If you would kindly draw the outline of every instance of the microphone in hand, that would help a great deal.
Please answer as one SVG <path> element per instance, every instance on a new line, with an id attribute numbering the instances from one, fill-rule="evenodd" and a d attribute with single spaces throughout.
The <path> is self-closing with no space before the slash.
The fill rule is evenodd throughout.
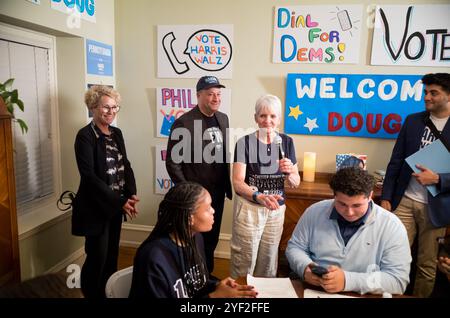
<path id="1" fill-rule="evenodd" d="M 277 135 L 275 141 L 275 142 L 278 146 L 279 156 L 279 160 L 285 159 L 285 152 L 284 152 L 282 144 L 282 140 L 281 136 Z M 288 175 L 290 174 L 286 172 L 282 172 L 284 173 L 283 174 Z"/>
<path id="2" fill-rule="evenodd" d="M 276 137 L 276 144 L 278 145 L 279 153 L 279 158 L 280 160 L 285 158 L 285 155 L 282 144 L 282 139 L 278 134 Z"/>

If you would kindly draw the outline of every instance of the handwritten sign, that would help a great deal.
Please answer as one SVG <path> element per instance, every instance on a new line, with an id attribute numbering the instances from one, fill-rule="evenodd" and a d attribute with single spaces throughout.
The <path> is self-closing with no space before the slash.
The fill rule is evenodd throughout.
<path id="1" fill-rule="evenodd" d="M 156 169 L 155 174 L 155 193 L 164 195 L 170 188 L 174 186 L 174 184 L 169 176 L 169 175 L 165 166 L 166 156 L 166 145 L 155 145 L 155 165 Z"/>
<path id="2" fill-rule="evenodd" d="M 159 87 L 158 86 L 156 94 L 157 120 L 157 137 L 168 137 L 170 134 L 170 130 L 172 125 L 176 119 L 196 106 L 197 102 L 196 93 L 195 89 L 189 88 Z M 224 88 L 220 89 L 222 93 L 220 111 L 226 113 L 230 119 L 231 117 L 231 89 Z"/>
<path id="3" fill-rule="evenodd" d="M 324 135 L 381 138 L 396 138 L 403 122 L 408 114 L 424 110 L 422 76 L 416 75 L 381 75 L 361 74 L 357 75 L 341 74 L 288 74 L 286 91 L 285 126 L 286 133 L 311 135 Z"/>
<path id="4" fill-rule="evenodd" d="M 362 15 L 362 5 L 342 5 L 336 6 L 322 5 L 320 6 L 282 6 L 275 8 L 273 54 L 273 63 L 326 63 L 330 64 L 359 63 L 360 34 Z"/>
<path id="5" fill-rule="evenodd" d="M 51 8 L 58 11 L 68 14 L 75 17 L 78 17 L 84 20 L 95 23 L 96 21 L 96 13 L 95 9 L 96 7 L 95 0 L 76 0 L 78 1 L 70 0 L 51 0 Z"/>
<path id="6" fill-rule="evenodd" d="M 377 6 L 375 21 L 375 25 L 372 48 L 371 65 L 378 65 L 430 66 L 450 66 L 450 5 L 427 5 L 410 6 L 404 5 L 387 5 Z"/>
<path id="7" fill-rule="evenodd" d="M 233 25 L 158 25 L 158 77 L 163 78 L 198 78 L 207 74 L 211 74 L 219 78 L 226 79 L 232 79 L 232 59 Z"/>

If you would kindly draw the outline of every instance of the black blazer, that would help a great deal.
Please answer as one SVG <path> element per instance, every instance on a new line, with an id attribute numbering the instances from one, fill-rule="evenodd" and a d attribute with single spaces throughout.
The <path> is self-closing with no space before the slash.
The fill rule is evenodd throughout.
<path id="1" fill-rule="evenodd" d="M 202 124 L 201 136 L 198 137 L 202 139 L 202 151 L 208 145 L 209 141 L 202 138 L 203 134 L 206 129 L 206 124 L 203 119 L 203 116 L 197 105 L 194 109 L 184 114 L 175 121 L 171 128 L 171 133 L 168 141 L 166 163 L 167 170 L 172 180 L 175 184 L 184 181 L 188 181 L 197 182 L 203 186 L 208 190 L 213 190 L 218 186 L 212 183 L 210 176 L 216 172 L 214 165 L 205 162 L 199 163 L 193 163 L 194 159 L 194 144 L 198 142 L 194 140 L 194 122 L 199 120 Z M 172 135 L 175 129 L 182 127 L 188 129 L 191 134 L 190 146 L 191 150 L 191 158 L 190 162 L 184 162 L 178 163 L 174 162 L 171 156 L 172 148 L 179 142 L 183 143 L 183 138 L 180 140 L 174 140 Z M 229 155 L 227 146 L 228 140 L 228 135 L 227 128 L 229 128 L 229 121 L 227 115 L 219 111 L 215 114 L 224 139 L 223 144 L 226 157 L 226 164 L 227 176 L 221 185 L 225 190 L 226 195 L 231 201 L 232 195 L 232 191 L 230 178 Z"/>
<path id="2" fill-rule="evenodd" d="M 75 151 L 76 159 L 80 176 L 80 184 L 75 198 L 72 205 L 73 209 L 72 216 L 72 234 L 81 236 L 92 235 L 98 235 L 102 233 L 104 226 L 112 216 L 122 213 L 122 207 L 130 197 L 136 193 L 136 185 L 133 171 L 127 157 L 123 136 L 121 130 L 115 127 L 109 126 L 113 131 L 113 135 L 119 150 L 123 157 L 125 183 L 123 197 L 111 190 L 107 184 L 106 171 L 106 150 L 105 141 L 103 135 L 97 134 L 90 123 L 78 132 L 75 143 Z"/>
<path id="3" fill-rule="evenodd" d="M 390 201 L 393 212 L 397 207 L 406 190 L 412 176 L 413 171 L 406 162 L 405 159 L 419 150 L 422 136 L 430 113 L 425 112 L 416 113 L 408 115 L 401 129 L 394 146 L 389 164 L 388 164 L 382 191 L 381 199 Z M 440 193 L 434 197 L 428 192 L 428 214 L 431 222 L 434 226 L 439 227 L 450 225 L 450 173 L 440 173 Z M 450 119 L 443 128 L 442 135 L 444 139 L 450 140 Z"/>

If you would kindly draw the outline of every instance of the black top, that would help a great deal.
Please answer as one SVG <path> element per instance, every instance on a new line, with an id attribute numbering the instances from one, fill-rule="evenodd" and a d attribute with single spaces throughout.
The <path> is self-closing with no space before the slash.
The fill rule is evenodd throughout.
<path id="1" fill-rule="evenodd" d="M 136 185 L 133 171 L 127 157 L 124 141 L 121 130 L 119 128 L 111 126 L 109 128 L 112 132 L 111 137 L 117 146 L 118 151 L 122 155 L 122 159 L 124 170 L 123 179 L 124 177 L 123 189 L 119 192 L 113 191 L 108 183 L 107 166 L 106 160 L 107 156 L 105 135 L 97 133 L 96 129 L 90 124 L 88 124 L 78 132 L 75 142 L 75 151 L 76 159 L 80 176 L 80 184 L 75 198 L 72 204 L 73 209 L 72 216 L 72 234 L 81 236 L 101 234 L 106 223 L 115 215 L 122 213 L 122 207 L 129 198 L 136 193 Z"/>
<path id="2" fill-rule="evenodd" d="M 276 143 L 276 138 L 269 144 L 263 143 L 257 138 L 255 132 L 240 138 L 236 144 L 234 156 L 234 162 L 238 162 L 246 164 L 245 183 L 252 187 L 256 187 L 259 192 L 267 194 L 277 194 L 283 196 L 283 199 L 278 204 L 284 204 L 285 195 L 284 188 L 285 175 L 279 169 L 280 150 L 280 145 Z M 282 140 L 281 147 L 284 152 L 285 157 L 289 158 L 295 166 L 296 162 L 297 164 L 294 146 L 292 138 L 284 134 L 279 134 Z"/>
<path id="3" fill-rule="evenodd" d="M 429 112 L 421 112 L 408 115 L 403 124 L 393 149 L 389 164 L 388 164 L 382 190 L 381 200 L 387 200 L 391 202 L 392 212 L 397 208 L 409 184 L 413 171 L 407 163 L 405 159 L 419 150 L 421 145 L 426 122 L 429 116 Z M 440 173 L 440 191 L 439 195 L 433 196 L 428 192 L 428 204 L 427 209 L 430 222 L 436 227 L 442 227 L 450 224 L 450 173 Z M 450 141 L 450 120 L 448 120 L 442 131 L 442 137 Z"/>
<path id="4" fill-rule="evenodd" d="M 114 137 L 114 130 L 110 130 L 110 134 L 108 135 L 104 134 L 92 121 L 91 125 L 98 135 L 102 135 L 105 139 L 106 155 L 106 165 L 107 185 L 114 191 L 122 195 L 123 188 L 125 183 L 124 172 L 123 156 L 120 151 Z"/>
<path id="5" fill-rule="evenodd" d="M 228 198 L 232 200 L 232 190 L 230 178 L 229 160 L 221 161 L 224 163 L 217 163 L 213 164 L 204 160 L 203 153 L 206 147 L 211 147 L 211 140 L 206 140 L 203 138 L 204 132 L 208 129 L 205 117 L 200 111 L 198 105 L 195 108 L 176 119 L 171 129 L 171 133 L 168 140 L 167 149 L 166 166 L 169 176 L 175 184 L 185 181 L 197 182 L 210 191 L 223 190 Z M 227 115 L 219 111 L 214 114 L 223 137 L 223 147 L 224 155 L 228 160 L 227 137 L 227 130 L 229 127 L 229 121 Z M 218 173 L 222 174 L 225 170 L 225 176 L 220 179 L 213 177 Z M 187 129 L 189 136 L 183 136 Z M 216 169 L 219 165 L 222 169 Z M 178 128 L 186 128 L 178 130 Z"/>
<path id="6" fill-rule="evenodd" d="M 204 160 L 209 163 L 213 166 L 216 173 L 210 176 L 212 183 L 218 185 L 223 186 L 223 181 L 227 176 L 227 166 L 223 164 L 226 160 L 224 149 L 224 140 L 222 132 L 220 129 L 219 123 L 215 114 L 210 117 L 202 114 L 204 121 L 206 125 L 206 129 L 203 134 L 203 138 L 210 143 L 203 149 Z"/>
<path id="7" fill-rule="evenodd" d="M 137 251 L 134 261 L 133 275 L 131 288 L 129 298 L 187 298 L 206 297 L 210 292 L 214 291 L 217 281 L 204 276 L 203 278 L 199 276 L 199 264 L 186 268 L 183 255 L 188 250 L 177 245 L 171 240 L 169 236 L 166 236 L 154 239 L 147 240 L 141 245 Z M 202 235 L 196 235 L 195 240 L 199 251 L 203 254 L 204 248 Z M 195 291 L 190 293 L 186 287 L 186 281 L 190 281 Z"/>

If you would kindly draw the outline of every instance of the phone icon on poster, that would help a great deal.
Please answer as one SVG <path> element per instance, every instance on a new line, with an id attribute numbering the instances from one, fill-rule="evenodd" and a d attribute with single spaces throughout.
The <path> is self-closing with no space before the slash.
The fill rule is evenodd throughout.
<path id="1" fill-rule="evenodd" d="M 180 62 L 176 56 L 173 49 L 173 43 L 176 39 L 172 31 L 164 36 L 162 43 L 163 48 L 172 67 L 177 74 L 182 74 L 188 71 L 189 71 L 189 67 L 187 63 L 185 62 Z"/>

